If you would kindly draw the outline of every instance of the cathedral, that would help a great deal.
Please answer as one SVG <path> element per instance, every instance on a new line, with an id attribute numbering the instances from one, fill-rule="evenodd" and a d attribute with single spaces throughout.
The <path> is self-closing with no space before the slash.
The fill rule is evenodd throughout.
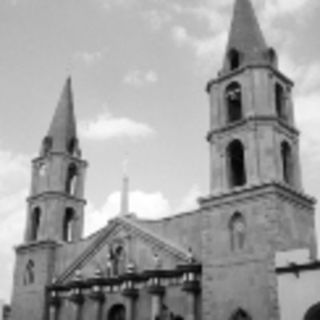
<path id="1" fill-rule="evenodd" d="M 206 88 L 210 103 L 210 125 L 207 136 L 210 152 L 210 191 L 198 201 L 198 209 L 159 220 L 142 220 L 130 212 L 128 205 L 128 179 L 124 178 L 121 212 L 103 228 L 87 238 L 83 238 L 84 210 L 86 202 L 84 197 L 85 175 L 87 163 L 83 156 L 77 135 L 71 78 L 67 79 L 48 131 L 42 141 L 39 156 L 32 161 L 32 182 L 27 207 L 24 241 L 17 247 L 12 299 L 12 320 L 210 320 L 302 320 L 320 319 L 320 264 L 316 259 L 317 249 L 315 231 L 315 200 L 304 193 L 301 178 L 299 151 L 299 132 L 295 125 L 292 96 L 293 82 L 279 70 L 276 50 L 268 46 L 260 27 L 250 0 L 236 0 L 225 56 L 217 77 L 209 81 Z"/>

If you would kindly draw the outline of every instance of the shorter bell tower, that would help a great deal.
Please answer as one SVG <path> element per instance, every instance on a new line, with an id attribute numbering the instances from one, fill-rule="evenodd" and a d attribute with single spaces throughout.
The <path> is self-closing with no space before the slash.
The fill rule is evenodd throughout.
<path id="1" fill-rule="evenodd" d="M 38 320 L 48 319 L 48 314 L 46 290 L 46 286 L 51 283 L 55 273 L 57 247 L 80 240 L 82 236 L 84 215 L 84 181 L 87 164 L 82 158 L 77 136 L 72 93 L 71 78 L 68 78 L 65 84 L 48 132 L 42 141 L 39 156 L 32 161 L 32 177 L 31 190 L 27 205 L 27 219 L 24 239 L 23 243 L 16 248 L 16 257 L 12 301 L 12 320 Z"/>
<path id="2" fill-rule="evenodd" d="M 84 197 L 84 180 L 87 163 L 82 159 L 79 141 L 77 137 L 73 103 L 73 97 L 71 83 L 71 78 L 68 78 L 63 89 L 60 99 L 47 135 L 44 138 L 41 145 L 39 157 L 33 160 L 32 167 L 32 177 L 31 194 L 28 200 L 28 213 L 26 230 L 25 235 L 25 242 L 29 242 L 45 240 L 68 241 L 76 241 L 81 238 L 83 229 L 83 211 L 85 203 Z"/>

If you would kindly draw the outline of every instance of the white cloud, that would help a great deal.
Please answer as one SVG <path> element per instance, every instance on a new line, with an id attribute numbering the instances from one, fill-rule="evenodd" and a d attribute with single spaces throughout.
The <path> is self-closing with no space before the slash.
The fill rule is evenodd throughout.
<path id="1" fill-rule="evenodd" d="M 25 219 L 27 190 L 29 185 L 30 167 L 29 157 L 17 154 L 7 150 L 0 150 L 0 231 L 0 240 L 1 244 L 0 249 L 0 273 L 2 274 L 2 278 L 0 290 L 0 298 L 3 298 L 7 301 L 9 301 L 11 292 L 14 260 L 14 255 L 13 246 L 22 242 L 24 223 Z"/>
<path id="2" fill-rule="evenodd" d="M 168 201 L 161 192 L 146 193 L 145 191 L 138 190 L 130 192 L 129 200 L 130 212 L 137 215 L 137 217 L 144 219 L 157 219 L 169 216 L 171 212 L 170 206 Z M 86 217 L 85 234 L 88 235 L 106 225 L 107 221 L 119 214 L 120 210 L 120 191 L 116 191 L 109 195 L 105 203 L 101 209 L 96 209 L 91 205 L 88 209 Z"/>
<path id="3" fill-rule="evenodd" d="M 202 193 L 199 186 L 198 185 L 194 185 L 187 193 L 183 198 L 180 203 L 180 204 L 177 209 L 176 212 L 186 212 L 194 210 L 198 208 L 198 199 L 202 194 Z"/>
<path id="4" fill-rule="evenodd" d="M 187 31 L 183 26 L 174 26 L 172 29 L 172 36 L 174 40 L 178 46 L 185 46 L 189 47 L 194 54 L 197 60 L 197 67 L 201 70 L 205 68 L 206 72 L 212 73 L 212 69 L 216 71 L 221 67 L 223 55 L 226 43 L 227 37 L 227 33 L 226 31 L 219 33 L 218 32 L 215 36 L 211 36 L 199 38 L 195 36 L 190 35 Z"/>
<path id="5" fill-rule="evenodd" d="M 145 71 L 137 70 L 133 70 L 128 72 L 125 76 L 123 81 L 127 84 L 136 87 L 141 87 L 148 84 L 153 84 L 157 82 L 158 80 L 158 76 L 156 72 L 152 70 Z"/>
<path id="6" fill-rule="evenodd" d="M 90 51 L 80 51 L 75 53 L 74 56 L 74 60 L 77 61 L 84 63 L 87 66 L 91 66 L 95 64 L 101 60 L 104 56 L 107 51 L 106 49 L 100 49 L 102 50 Z"/>
<path id="7" fill-rule="evenodd" d="M 161 11 L 153 9 L 154 10 L 149 10 L 143 13 L 142 16 L 148 23 L 151 27 L 153 30 L 157 31 L 159 30 L 173 19 L 170 13 L 166 11 Z"/>
<path id="8" fill-rule="evenodd" d="M 92 140 L 108 140 L 116 138 L 121 138 L 125 137 L 133 139 L 140 139 L 149 137 L 155 134 L 155 131 L 149 125 L 127 118 L 117 118 L 107 112 L 99 115 L 94 119 L 80 122 L 79 130 L 81 137 Z"/>

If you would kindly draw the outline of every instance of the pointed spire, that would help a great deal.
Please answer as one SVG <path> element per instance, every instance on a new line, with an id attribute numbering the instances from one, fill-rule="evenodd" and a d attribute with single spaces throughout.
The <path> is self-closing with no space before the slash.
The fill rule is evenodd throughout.
<path id="1" fill-rule="evenodd" d="M 269 50 L 258 22 L 254 9 L 250 0 L 236 0 L 234 10 L 233 18 L 231 26 L 224 65 L 224 71 L 229 71 L 236 68 L 232 67 L 233 62 L 236 66 L 238 64 L 263 63 L 270 63 L 270 57 L 268 54 Z M 232 55 L 237 55 L 234 62 L 230 61 L 234 58 Z"/>
<path id="2" fill-rule="evenodd" d="M 74 148 L 76 147 L 76 141 L 77 137 L 76 130 L 76 125 L 74 112 L 72 88 L 71 77 L 69 76 L 66 81 L 63 89 L 54 115 L 48 132 L 47 139 L 49 138 L 51 141 L 51 151 L 58 152 L 67 152 L 72 153 Z"/>
<path id="3" fill-rule="evenodd" d="M 122 182 L 121 201 L 120 214 L 123 216 L 129 215 L 129 185 L 128 166 L 128 159 L 125 159 L 123 163 L 123 177 Z"/>

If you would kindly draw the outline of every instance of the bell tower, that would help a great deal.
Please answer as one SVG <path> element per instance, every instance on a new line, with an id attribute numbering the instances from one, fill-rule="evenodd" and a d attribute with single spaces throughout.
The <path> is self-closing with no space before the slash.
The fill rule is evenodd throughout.
<path id="1" fill-rule="evenodd" d="M 293 82 L 278 70 L 277 54 L 274 49 L 268 47 L 264 38 L 249 0 L 238 0 L 235 6 L 233 19 L 223 66 L 216 79 L 209 82 L 207 88 L 210 98 L 210 130 L 208 134 L 208 141 L 210 145 L 211 167 L 211 194 L 217 194 L 232 191 L 239 187 L 245 187 L 267 183 L 277 182 L 298 191 L 302 191 L 299 152 L 299 133 L 294 124 L 292 97 Z"/>
<path id="2" fill-rule="evenodd" d="M 210 101 L 210 126 L 207 138 L 210 150 L 210 195 L 200 200 L 203 213 L 202 245 L 203 271 L 202 295 L 204 320 L 237 319 L 237 310 L 247 315 L 244 319 L 279 320 L 277 294 L 277 281 L 274 269 L 275 252 L 285 250 L 308 248 L 315 258 L 316 246 L 314 224 L 314 200 L 303 192 L 301 177 L 299 151 L 299 133 L 295 125 L 292 98 L 293 82 L 279 70 L 276 50 L 268 46 L 260 27 L 250 0 L 235 0 L 234 12 L 223 64 L 217 76 L 206 85 Z"/>
<path id="3" fill-rule="evenodd" d="M 84 177 L 87 163 L 82 159 L 76 129 L 71 82 L 71 78 L 68 78 L 65 84 L 48 132 L 42 141 L 39 156 L 32 161 L 32 176 L 31 190 L 27 205 L 27 219 L 24 239 L 23 243 L 16 248 L 16 256 L 12 300 L 12 320 L 22 319 L 27 320 L 41 320 L 49 318 L 47 305 L 46 285 L 50 284 L 55 274 L 57 248 L 72 242 L 80 240 L 82 235 L 85 201 L 83 197 L 84 193 Z"/>
<path id="4" fill-rule="evenodd" d="M 64 87 L 47 135 L 44 138 L 41 145 L 39 157 L 33 160 L 32 167 L 32 179 L 31 194 L 28 200 L 28 215 L 25 236 L 25 242 L 46 240 L 67 241 L 67 242 L 80 240 L 83 229 L 83 209 L 86 201 L 83 199 L 84 189 L 84 177 L 87 164 L 82 158 L 78 139 L 77 137 L 73 103 L 73 97 L 71 83 L 71 78 L 68 78 Z"/>

